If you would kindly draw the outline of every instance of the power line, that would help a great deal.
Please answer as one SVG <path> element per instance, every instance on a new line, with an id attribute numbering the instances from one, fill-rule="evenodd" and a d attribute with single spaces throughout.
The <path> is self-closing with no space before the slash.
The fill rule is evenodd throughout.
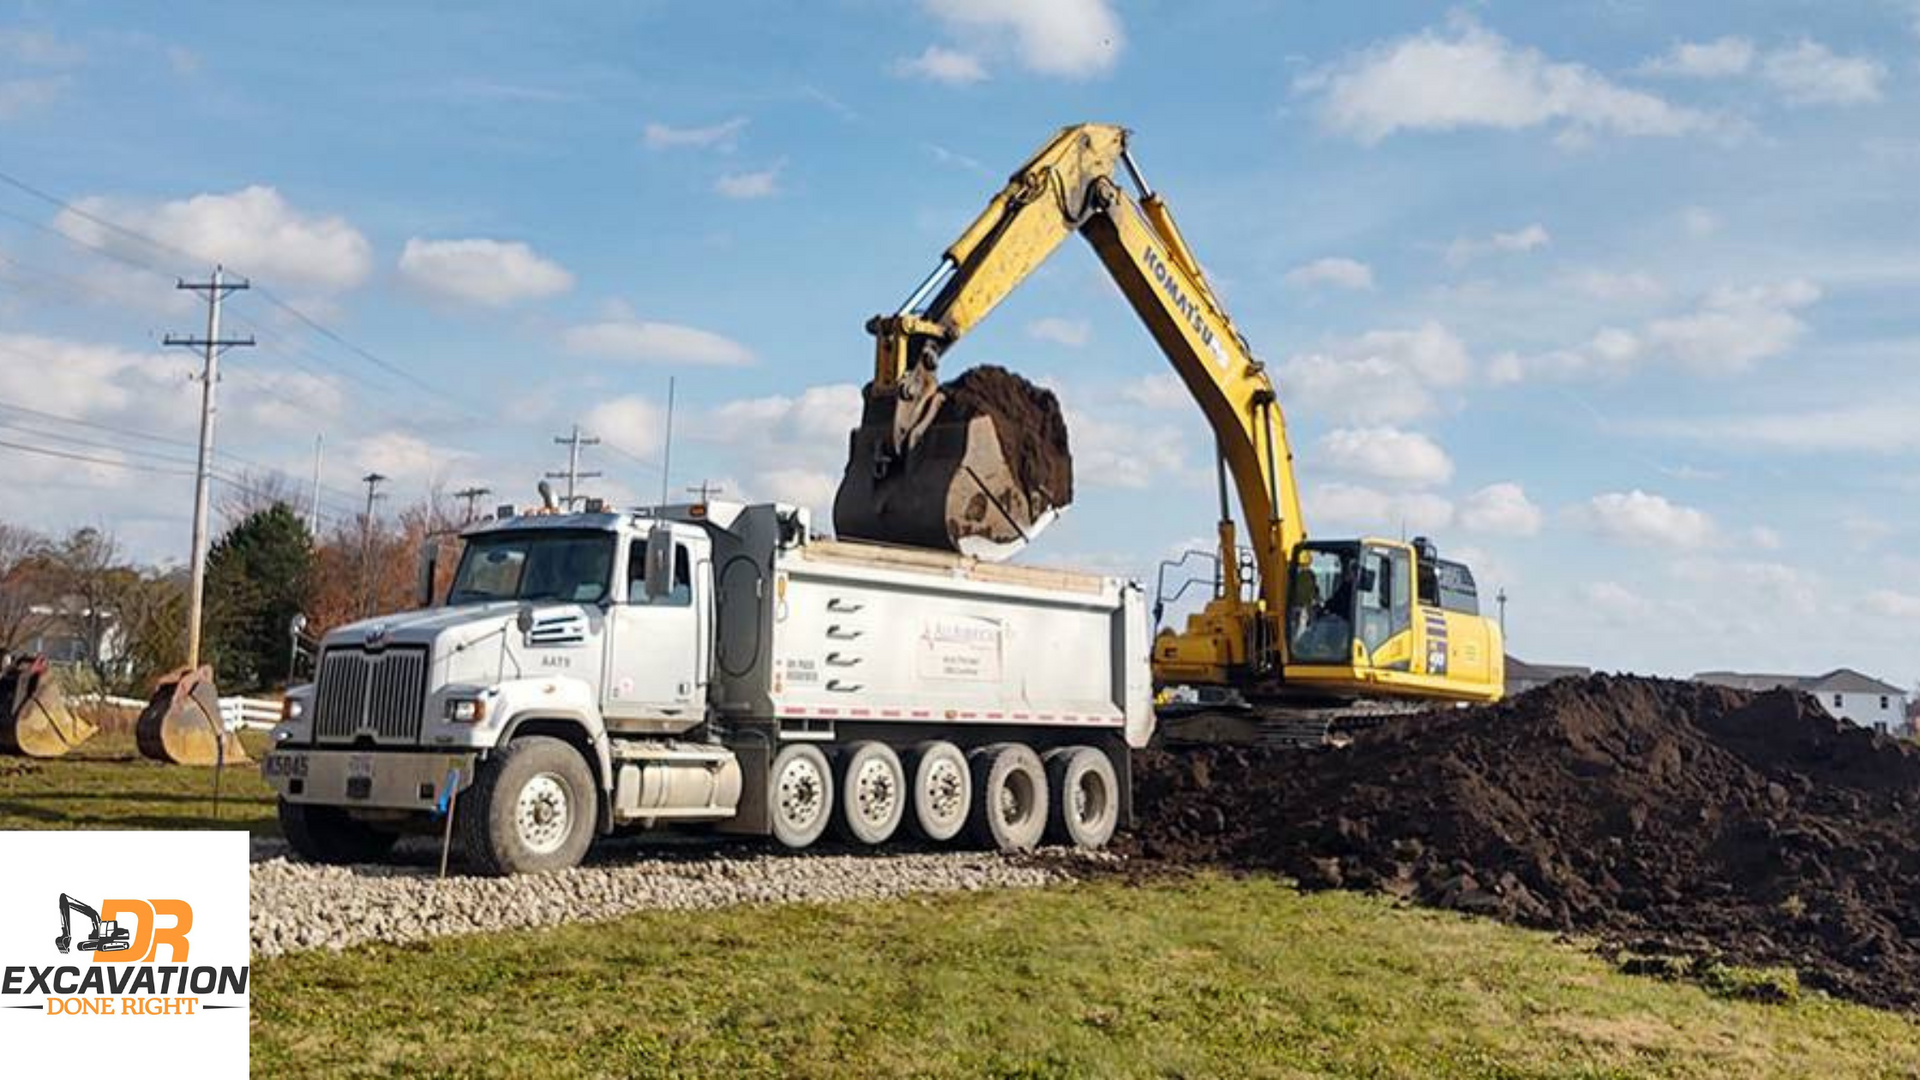
<path id="1" fill-rule="evenodd" d="M 166 475 L 193 476 L 194 472 L 190 469 L 165 468 L 121 460 L 110 459 L 44 447 L 39 447 L 0 439 L 0 447 L 35 454 L 87 463 Z"/>
<path id="2" fill-rule="evenodd" d="M 563 503 L 570 512 L 580 497 L 577 493 L 578 480 L 600 478 L 602 473 L 595 471 L 582 472 L 579 467 L 580 449 L 600 445 L 600 438 L 583 436 L 578 424 L 573 424 L 570 435 L 554 437 L 554 443 L 569 447 L 566 470 L 544 473 L 548 479 L 563 479 L 567 482 Z"/>

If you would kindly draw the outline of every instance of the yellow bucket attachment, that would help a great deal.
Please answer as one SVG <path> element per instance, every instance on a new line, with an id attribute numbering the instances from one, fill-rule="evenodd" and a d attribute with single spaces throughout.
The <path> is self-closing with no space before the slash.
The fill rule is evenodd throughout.
<path id="1" fill-rule="evenodd" d="M 224 728 L 211 667 L 179 668 L 160 681 L 134 726 L 139 752 L 149 759 L 176 764 L 202 766 L 231 765 L 249 760 L 238 737 Z"/>
<path id="2" fill-rule="evenodd" d="M 61 757 L 96 733 L 97 726 L 72 711 L 44 656 L 26 656 L 16 660 L 0 673 L 0 752 L 37 758 Z"/>

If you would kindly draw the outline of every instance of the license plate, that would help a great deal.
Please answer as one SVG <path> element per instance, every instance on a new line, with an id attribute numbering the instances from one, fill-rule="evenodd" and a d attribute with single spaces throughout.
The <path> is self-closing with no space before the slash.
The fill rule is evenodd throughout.
<path id="1" fill-rule="evenodd" d="M 348 779 L 369 779 L 373 776 L 374 768 L 374 756 L 370 754 L 353 754 L 348 757 L 346 771 Z"/>
<path id="2" fill-rule="evenodd" d="M 305 754 L 289 753 L 271 753 L 263 760 L 263 776 L 270 778 L 304 778 L 308 776 L 309 760 Z"/>

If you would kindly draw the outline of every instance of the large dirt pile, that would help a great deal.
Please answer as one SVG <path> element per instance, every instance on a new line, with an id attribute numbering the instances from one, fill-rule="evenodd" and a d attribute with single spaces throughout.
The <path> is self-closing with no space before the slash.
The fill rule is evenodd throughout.
<path id="1" fill-rule="evenodd" d="M 1072 462 L 1064 416 L 1055 394 L 995 364 L 972 367 L 941 387 L 946 397 L 935 422 L 965 421 L 984 414 L 994 419 L 998 443 L 1019 487 L 1028 492 L 1034 512 L 1066 507 L 1072 500 Z"/>
<path id="2" fill-rule="evenodd" d="M 1680 682 L 1598 676 L 1562 681 L 1494 707 L 1438 711 L 1394 721 L 1341 750 L 1267 751 L 1229 749 L 1145 755 L 1136 770 L 1137 849 L 1152 858 L 1284 871 L 1308 886 L 1370 889 L 1539 927 L 1594 934 L 1628 949 L 1794 967 L 1807 984 L 1884 1006 L 1920 1007 L 1920 750 L 1825 716 L 1810 698 L 1783 691 L 1757 695 Z"/>

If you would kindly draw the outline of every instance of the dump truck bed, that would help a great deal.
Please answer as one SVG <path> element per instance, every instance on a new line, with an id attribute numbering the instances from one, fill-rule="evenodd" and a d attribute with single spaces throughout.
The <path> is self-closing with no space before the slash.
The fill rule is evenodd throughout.
<path id="1" fill-rule="evenodd" d="M 1150 639 L 1139 587 L 1120 579 L 1065 570 L 983 562 L 954 554 L 865 543 L 814 539 L 784 548 L 769 543 L 764 586 L 746 568 L 760 530 L 748 529 L 740 552 L 716 551 L 723 642 L 716 671 L 720 709 L 737 715 L 839 723 L 864 721 L 929 725 L 1039 725 L 1119 732 L 1131 746 L 1143 746 L 1151 734 Z"/>

